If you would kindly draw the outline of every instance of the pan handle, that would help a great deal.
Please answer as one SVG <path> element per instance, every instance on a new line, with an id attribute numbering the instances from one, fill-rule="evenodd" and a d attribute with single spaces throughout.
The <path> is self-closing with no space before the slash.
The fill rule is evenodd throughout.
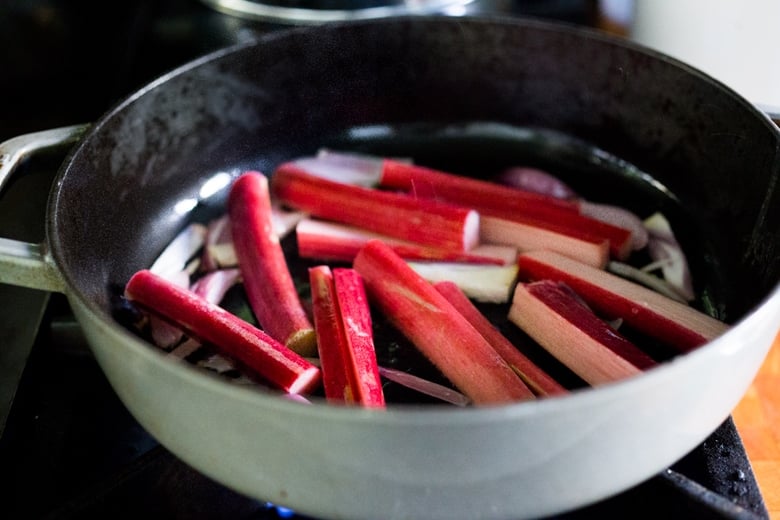
<path id="1" fill-rule="evenodd" d="M 0 237 L 0 282 L 18 286 L 54 292 L 64 292 L 65 284 L 61 274 L 54 262 L 46 242 L 38 244 Z M 66 150 L 75 144 L 84 134 L 89 127 L 88 123 L 58 128 L 27 134 L 12 138 L 0 144 L 0 192 L 21 163 L 36 153 L 57 149 Z"/>

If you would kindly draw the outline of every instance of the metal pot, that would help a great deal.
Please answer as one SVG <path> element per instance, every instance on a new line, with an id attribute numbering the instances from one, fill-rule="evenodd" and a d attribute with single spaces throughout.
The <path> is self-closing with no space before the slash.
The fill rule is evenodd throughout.
<path id="1" fill-rule="evenodd" d="M 46 239 L 41 245 L 0 240 L 0 281 L 65 293 L 102 369 L 129 410 L 163 445 L 198 470 L 243 493 L 313 515 L 338 518 L 532 518 L 576 508 L 627 489 L 669 466 L 703 441 L 725 419 L 744 393 L 776 334 L 780 315 L 780 189 L 780 133 L 768 118 L 735 93 L 692 68 L 651 51 L 586 30 L 528 21 L 412 17 L 294 29 L 206 56 L 158 79 L 110 110 L 77 139 L 50 193 Z M 222 211 L 222 196 L 201 197 L 201 188 L 218 172 L 236 175 L 248 167 L 269 172 L 281 161 L 333 143 L 367 150 L 381 142 L 384 150 L 467 165 L 498 163 L 538 143 L 547 159 L 569 168 L 569 180 L 604 199 L 661 208 L 690 232 L 683 234 L 703 301 L 734 327 L 717 340 L 634 378 L 562 397 L 496 407 L 458 409 L 434 406 L 398 406 L 382 411 L 290 402 L 269 391 L 236 387 L 166 358 L 112 318 L 112 298 L 136 270 L 146 267 L 183 224 Z M 566 150 L 548 141 L 523 142 L 527 129 L 539 127 L 593 143 L 585 168 L 579 171 Z M 607 152 L 626 161 L 610 161 Z"/>

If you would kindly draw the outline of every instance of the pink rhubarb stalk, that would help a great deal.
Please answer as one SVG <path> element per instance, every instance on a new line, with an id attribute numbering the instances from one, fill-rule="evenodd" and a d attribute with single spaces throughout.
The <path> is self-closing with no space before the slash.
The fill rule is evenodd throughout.
<path id="1" fill-rule="evenodd" d="M 359 404 L 366 407 L 384 408 L 385 402 L 374 348 L 371 318 L 367 299 L 360 276 L 353 269 L 337 268 L 332 271 L 328 266 L 320 265 L 309 269 L 315 327 L 317 334 L 318 350 L 325 394 L 329 401 Z"/>
<path id="2" fill-rule="evenodd" d="M 371 239 L 379 239 L 385 242 L 400 256 L 407 260 L 420 260 L 445 261 L 481 264 L 508 265 L 516 262 L 517 251 L 516 247 L 490 244 L 481 244 L 466 252 L 459 249 L 450 249 L 430 247 L 369 231 L 361 228 L 322 220 L 302 219 L 296 227 L 296 236 L 298 251 L 300 257 L 330 261 L 352 262 L 360 249 Z"/>
<path id="3" fill-rule="evenodd" d="M 554 251 L 578 260 L 598 268 L 604 268 L 609 260 L 609 243 L 607 239 L 588 237 L 573 237 L 540 227 L 506 219 L 489 216 L 482 216 L 480 223 L 480 240 L 485 243 L 501 244 L 514 246 L 521 252 L 532 251 L 542 249 Z"/>
<path id="4" fill-rule="evenodd" d="M 524 355 L 490 322 L 457 285 L 449 281 L 442 281 L 434 285 L 437 291 L 442 294 L 493 347 L 525 383 L 530 388 L 538 395 L 550 396 L 568 393 L 566 389 Z"/>
<path id="5" fill-rule="evenodd" d="M 271 203 L 267 178 L 259 172 L 246 172 L 235 181 L 229 194 L 228 207 L 234 246 L 250 306 L 263 329 L 270 335 L 303 356 L 313 356 L 316 351 L 316 336 L 312 325 L 302 305 L 287 265 L 279 239 L 273 227 Z"/>
<path id="6" fill-rule="evenodd" d="M 503 359 L 472 325 L 429 283 L 417 274 L 387 245 L 377 240 L 371 240 L 363 247 L 354 262 L 354 268 L 363 278 L 369 296 L 388 318 L 454 385 L 477 405 L 502 403 L 532 398 L 533 394 Z"/>
<path id="7" fill-rule="evenodd" d="M 524 331 L 545 349 L 589 384 L 594 386 L 629 377 L 655 365 L 654 361 L 636 346 L 621 336 L 585 306 L 571 290 L 559 283 L 546 280 L 527 284 L 518 284 L 509 313 L 509 319 Z"/>
<path id="8" fill-rule="evenodd" d="M 320 383 L 320 370 L 264 332 L 216 305 L 206 301 L 189 290 L 177 286 L 145 269 L 132 276 L 125 288 L 125 294 L 128 299 L 176 324 L 201 341 L 212 344 L 225 355 L 238 361 L 274 386 L 291 393 L 304 393 L 312 390 Z"/>
<path id="9" fill-rule="evenodd" d="M 475 211 L 457 206 L 419 199 L 403 194 L 393 193 L 336 182 L 309 174 L 293 163 L 285 163 L 279 167 L 272 177 L 272 189 L 278 200 L 288 206 L 308 213 L 313 216 L 359 227 L 379 233 L 430 246 L 467 251 L 477 245 L 479 236 L 479 216 Z"/>
<path id="10" fill-rule="evenodd" d="M 519 258 L 519 278 L 523 280 L 539 280 L 548 279 L 562 282 L 570 287 L 596 312 L 610 319 L 619 318 L 635 329 L 676 348 L 682 352 L 691 350 L 719 336 L 728 329 L 727 325 L 695 309 L 628 280 L 550 251 L 537 251 L 521 254 Z"/>

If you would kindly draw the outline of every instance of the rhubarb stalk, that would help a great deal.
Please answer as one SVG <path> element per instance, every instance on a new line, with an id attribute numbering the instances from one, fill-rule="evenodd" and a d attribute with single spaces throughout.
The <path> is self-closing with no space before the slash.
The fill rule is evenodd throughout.
<path id="1" fill-rule="evenodd" d="M 602 268 L 606 266 L 609 260 L 609 241 L 603 238 L 588 236 L 574 237 L 551 230 L 525 223 L 489 216 L 482 216 L 480 223 L 480 240 L 485 243 L 510 245 L 515 247 L 521 252 L 532 251 L 542 249 L 554 251 L 578 260 L 598 268 Z"/>
<path id="2" fill-rule="evenodd" d="M 566 394 L 567 390 L 517 349 L 485 316 L 469 299 L 461 289 L 451 281 L 444 281 L 434 284 L 435 289 L 444 296 L 479 332 L 501 356 L 525 383 L 530 388 L 538 395 L 552 396 Z"/>
<path id="3" fill-rule="evenodd" d="M 377 240 L 372 240 L 365 245 L 355 259 L 354 268 L 363 277 L 368 295 L 395 326 L 462 392 L 478 405 L 502 403 L 532 398 L 533 394 L 503 359 L 472 325 L 428 282 L 418 275 L 387 245 Z"/>
<path id="4" fill-rule="evenodd" d="M 614 381 L 637 374 L 642 370 L 654 366 L 655 362 L 641 350 L 616 332 L 584 305 L 572 291 L 561 284 L 547 280 L 528 284 L 518 284 L 509 313 L 509 319 L 585 381 L 594 386 Z"/>
<path id="5" fill-rule="evenodd" d="M 229 194 L 228 207 L 234 246 L 249 303 L 260 325 L 270 335 L 303 356 L 313 356 L 316 351 L 316 339 L 313 327 L 302 305 L 287 265 L 281 245 L 273 226 L 272 209 L 267 178 L 259 172 L 246 172 L 235 181 Z"/>
<path id="6" fill-rule="evenodd" d="M 466 252 L 459 249 L 450 249 L 425 246 L 412 242 L 376 233 L 361 228 L 323 220 L 303 219 L 296 225 L 296 236 L 298 252 L 301 257 L 331 261 L 352 262 L 362 246 L 371 239 L 379 239 L 385 242 L 404 259 L 413 260 L 447 261 L 480 264 L 510 265 L 516 262 L 517 251 L 516 247 L 493 244 L 481 244 Z"/>
<path id="7" fill-rule="evenodd" d="M 620 318 L 628 325 L 649 336 L 685 352 L 693 349 L 717 337 L 728 329 L 727 325 L 695 309 L 633 282 L 550 251 L 536 251 L 520 254 L 519 259 L 519 279 L 524 280 L 539 280 L 548 279 L 565 283 L 570 287 L 596 312 L 609 319 Z"/>
<path id="8" fill-rule="evenodd" d="M 581 214 L 578 202 L 513 188 L 488 181 L 456 175 L 446 172 L 386 159 L 383 164 L 380 186 L 413 192 L 420 196 L 429 196 L 441 201 L 472 208 L 483 216 L 490 216 L 518 222 L 532 226 L 545 228 L 560 234 L 591 241 L 608 240 L 611 254 L 620 259 L 625 259 L 630 254 L 632 242 L 631 231 Z"/>
<path id="9" fill-rule="evenodd" d="M 205 300 L 191 291 L 177 286 L 147 270 L 142 270 L 132 276 L 125 288 L 125 297 L 146 309 L 180 326 L 191 335 L 204 342 L 208 342 L 228 357 L 235 359 L 274 386 L 291 393 L 304 393 L 312 390 L 320 383 L 320 370 L 264 332 L 218 306 Z"/>
<path id="10" fill-rule="evenodd" d="M 285 163 L 276 170 L 271 181 L 274 194 L 280 202 L 316 217 L 356 226 L 379 233 L 430 246 L 467 251 L 477 245 L 479 237 L 479 216 L 475 211 L 461 207 L 413 197 L 403 194 L 393 193 L 336 182 L 309 174 L 293 163 Z"/>
<path id="11" fill-rule="evenodd" d="M 385 404 L 373 341 L 372 326 L 368 303 L 360 277 L 354 269 L 338 268 L 332 271 L 328 266 L 322 265 L 308 269 L 312 295 L 312 304 L 325 397 L 330 401 L 359 404 L 366 407 L 383 408 Z"/>

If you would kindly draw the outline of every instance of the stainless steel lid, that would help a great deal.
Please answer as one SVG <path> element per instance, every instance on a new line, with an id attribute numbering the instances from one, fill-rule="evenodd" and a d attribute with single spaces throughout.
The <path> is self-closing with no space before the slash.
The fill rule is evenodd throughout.
<path id="1" fill-rule="evenodd" d="M 475 0 L 269 0 L 265 1 L 245 0 L 200 0 L 220 12 L 243 18 L 289 24 L 310 24 L 359 19 L 378 18 L 411 14 L 447 14 L 448 10 L 461 8 Z"/>

